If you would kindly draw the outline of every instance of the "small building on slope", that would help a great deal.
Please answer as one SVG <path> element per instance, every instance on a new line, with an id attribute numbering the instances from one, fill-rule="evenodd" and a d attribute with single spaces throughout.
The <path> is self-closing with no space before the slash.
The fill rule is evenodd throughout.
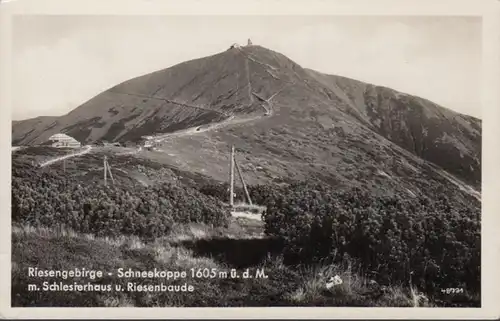
<path id="1" fill-rule="evenodd" d="M 48 141 L 49 141 L 50 146 L 58 148 L 77 148 L 81 147 L 81 143 L 74 138 L 68 135 L 62 133 L 58 133 L 51 136 Z"/>

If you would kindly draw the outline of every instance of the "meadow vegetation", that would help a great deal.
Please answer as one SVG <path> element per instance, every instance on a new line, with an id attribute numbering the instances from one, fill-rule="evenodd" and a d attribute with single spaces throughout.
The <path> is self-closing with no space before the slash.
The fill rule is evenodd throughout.
<path id="1" fill-rule="evenodd" d="M 265 209 L 262 215 L 264 222 L 232 218 L 226 205 L 228 184 L 207 183 L 189 186 L 179 181 L 172 183 L 159 183 L 149 186 L 119 184 L 104 186 L 95 182 L 83 182 L 76 179 L 38 170 L 26 162 L 13 161 L 12 174 L 12 261 L 12 306 L 320 306 L 480 306 L 480 212 L 478 204 L 458 205 L 444 197 L 409 199 L 397 196 L 388 197 L 374 196 L 360 190 L 337 190 L 329 186 L 302 182 L 289 185 L 264 185 L 248 186 L 252 201 Z M 69 269 L 81 266 L 91 269 L 111 270 L 115 268 L 188 270 L 192 268 L 226 270 L 265 269 L 268 279 L 225 279 L 195 278 L 187 281 L 198 289 L 193 293 L 137 293 L 29 292 L 26 286 L 32 281 L 25 272 L 31 266 L 47 269 Z M 325 289 L 325 283 L 336 274 L 344 281 L 330 290 Z M 465 292 L 459 294 L 441 293 L 445 288 L 462 288 Z M 108 283 L 121 282 L 113 276 L 95 282 Z M 152 284 L 157 281 L 132 279 L 133 283 Z M 241 199 L 242 191 L 237 189 L 237 194 Z"/>

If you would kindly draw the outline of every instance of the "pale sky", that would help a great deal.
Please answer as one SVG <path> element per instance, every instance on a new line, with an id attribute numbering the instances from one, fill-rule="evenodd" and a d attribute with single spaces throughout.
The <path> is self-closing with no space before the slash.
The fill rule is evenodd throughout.
<path id="1" fill-rule="evenodd" d="M 282 53 L 303 67 L 393 88 L 400 91 L 426 98 L 453 110 L 480 118 L 481 40 L 481 18 L 463 17 L 443 17 L 267 16 L 60 16 L 40 15 L 36 16 L 18 16 L 13 19 L 13 119 L 17 120 L 45 115 L 63 115 L 103 91 L 125 80 L 174 65 L 184 61 L 214 54 L 225 50 L 234 42 L 245 44 L 249 37 L 254 43 Z"/>

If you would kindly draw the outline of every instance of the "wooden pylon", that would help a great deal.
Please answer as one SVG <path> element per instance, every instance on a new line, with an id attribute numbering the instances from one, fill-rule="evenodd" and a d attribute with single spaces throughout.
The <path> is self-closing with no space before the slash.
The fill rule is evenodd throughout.
<path id="1" fill-rule="evenodd" d="M 242 173 L 238 164 L 238 161 L 237 163 L 235 158 L 234 161 L 234 162 L 236 166 L 237 171 L 243 187 L 247 200 L 250 205 L 252 205 L 252 202 L 244 180 L 243 177 Z"/>
<path id="2" fill-rule="evenodd" d="M 229 190 L 230 195 L 229 199 L 230 207 L 233 208 L 234 206 L 234 146 L 231 146 L 230 165 L 230 192 Z"/>
<path id="3" fill-rule="evenodd" d="M 107 160 L 107 156 L 104 156 L 104 163 L 103 161 L 104 169 L 104 183 L 106 187 L 107 185 L 107 178 L 108 172 L 113 184 L 115 183 L 111 170 L 111 168 Z"/>
<path id="4" fill-rule="evenodd" d="M 104 156 L 103 167 L 104 165 L 104 185 L 107 186 L 107 156 Z"/>
<path id="5" fill-rule="evenodd" d="M 106 168 L 108 169 L 109 175 L 111 179 L 113 184 L 115 183 L 111 170 L 111 167 L 107 161 L 106 159 Z"/>

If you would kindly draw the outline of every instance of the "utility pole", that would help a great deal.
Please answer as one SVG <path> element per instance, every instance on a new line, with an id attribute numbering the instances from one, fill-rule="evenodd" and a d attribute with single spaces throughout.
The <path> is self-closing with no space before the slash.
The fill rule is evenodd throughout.
<path id="1" fill-rule="evenodd" d="M 106 187 L 107 185 L 107 176 L 108 172 L 111 179 L 113 184 L 115 183 L 111 170 L 111 168 L 107 160 L 107 156 L 104 156 L 104 183 Z"/>
<path id="2" fill-rule="evenodd" d="M 114 185 L 115 182 L 111 171 L 111 167 L 107 161 L 106 159 L 106 168 L 108 169 L 109 175 L 112 181 L 113 185 Z"/>
<path id="3" fill-rule="evenodd" d="M 235 145 L 231 146 L 230 166 L 230 207 L 233 208 L 234 206 L 234 146 Z"/>
<path id="4" fill-rule="evenodd" d="M 247 189 L 247 187 L 243 178 L 242 173 L 238 164 L 234 158 L 234 162 L 236 166 L 237 171 L 241 181 L 245 194 L 250 205 L 252 205 L 252 202 L 249 193 Z"/>
<path id="5" fill-rule="evenodd" d="M 107 186 L 107 156 L 104 156 L 104 163 L 103 161 L 104 169 L 104 185 Z"/>

